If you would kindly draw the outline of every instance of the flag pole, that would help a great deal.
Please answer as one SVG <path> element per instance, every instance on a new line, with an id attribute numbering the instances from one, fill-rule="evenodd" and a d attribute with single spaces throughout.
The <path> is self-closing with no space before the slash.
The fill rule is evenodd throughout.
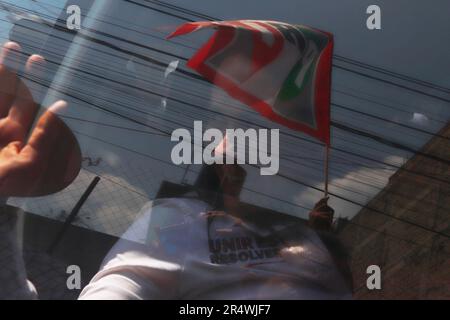
<path id="1" fill-rule="evenodd" d="M 326 144 L 325 149 L 325 154 L 324 171 L 325 183 L 324 192 L 324 196 L 325 198 L 328 197 L 328 191 L 329 173 L 329 146 L 330 145 Z"/>

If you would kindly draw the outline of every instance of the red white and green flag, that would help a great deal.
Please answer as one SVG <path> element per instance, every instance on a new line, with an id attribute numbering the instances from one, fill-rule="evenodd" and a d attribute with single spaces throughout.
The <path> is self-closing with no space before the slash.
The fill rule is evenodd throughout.
<path id="1" fill-rule="evenodd" d="M 331 64 L 333 45 L 333 38 L 331 34 L 308 27 L 272 21 L 246 20 L 228 21 L 195 22 L 182 25 L 167 38 L 169 38 L 194 32 L 206 28 L 213 28 L 217 30 L 206 44 L 188 61 L 187 65 L 224 90 L 231 96 L 256 110 L 269 119 L 293 129 L 307 133 L 329 145 L 330 141 L 330 98 Z"/>

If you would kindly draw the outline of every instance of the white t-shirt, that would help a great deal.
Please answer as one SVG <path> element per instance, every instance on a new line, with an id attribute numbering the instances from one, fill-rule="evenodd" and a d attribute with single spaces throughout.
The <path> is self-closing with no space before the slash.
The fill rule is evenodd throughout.
<path id="1" fill-rule="evenodd" d="M 351 297 L 350 290 L 335 266 L 329 253 L 318 236 L 309 228 L 299 223 L 279 223 L 275 221 L 264 227 L 238 219 L 226 214 L 212 215 L 205 214 L 210 209 L 204 201 L 186 198 L 158 199 L 143 208 L 141 216 L 111 250 L 105 259 L 100 271 L 84 289 L 79 299 L 347 299 Z M 300 255 L 293 264 L 279 255 L 281 249 L 292 245 L 302 249 Z"/>

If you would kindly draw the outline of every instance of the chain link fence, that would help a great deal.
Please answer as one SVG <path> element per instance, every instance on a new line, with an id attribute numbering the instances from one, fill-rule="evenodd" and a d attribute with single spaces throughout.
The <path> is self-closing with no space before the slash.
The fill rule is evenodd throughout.
<path id="1" fill-rule="evenodd" d="M 98 175 L 101 179 L 82 207 L 73 222 L 74 225 L 115 236 L 120 237 L 136 219 L 142 207 L 149 201 L 154 199 L 162 181 L 167 180 L 179 183 L 183 175 L 183 168 L 176 170 L 160 164 L 156 165 L 150 160 L 137 157 L 122 158 L 118 161 L 109 161 L 99 157 L 84 156 L 82 168 L 76 180 L 68 187 L 62 191 L 48 196 L 33 198 L 10 198 L 7 204 L 20 208 L 25 211 L 59 221 L 65 221 L 73 208 L 93 179 Z"/>

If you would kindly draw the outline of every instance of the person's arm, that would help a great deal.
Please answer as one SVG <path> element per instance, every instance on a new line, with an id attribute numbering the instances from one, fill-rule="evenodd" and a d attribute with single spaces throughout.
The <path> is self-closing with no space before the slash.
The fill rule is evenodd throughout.
<path id="1" fill-rule="evenodd" d="M 334 213 L 334 209 L 328 205 L 328 197 L 326 197 L 317 202 L 309 214 L 309 227 L 314 230 L 317 235 L 320 239 L 327 250 L 335 266 L 343 278 L 350 291 L 353 291 L 353 284 L 351 271 L 349 265 L 349 254 L 342 244 L 333 232 L 332 228 Z M 295 246 L 286 248 L 281 251 L 281 255 L 287 260 L 295 264 L 298 259 L 302 260 L 303 250 Z"/>
<path id="2" fill-rule="evenodd" d="M 349 264 L 350 257 L 346 249 L 333 232 L 332 227 L 333 223 L 334 211 L 335 210 L 328 205 L 328 197 L 322 199 L 317 203 L 309 214 L 309 226 L 315 230 L 327 249 L 331 256 L 335 265 L 344 278 L 349 288 L 353 289 L 353 285 L 352 276 Z"/>
<path id="3" fill-rule="evenodd" d="M 18 232 L 17 218 L 13 212 L 8 212 L 5 205 L 8 197 L 13 196 L 39 196 L 53 193 L 62 189 L 71 183 L 77 175 L 81 166 L 81 153 L 77 142 L 72 132 L 52 111 L 66 104 L 62 102 L 55 103 L 37 119 L 39 106 L 35 103 L 31 92 L 17 74 L 17 70 L 23 69 L 26 77 L 35 77 L 36 73 L 43 70 L 44 58 L 33 54 L 26 62 L 24 69 L 19 65 L 21 60 L 21 48 L 17 43 L 8 42 L 1 48 L 0 55 L 0 287 L 0 299 L 27 299 L 36 298 L 36 293 L 30 282 L 26 278 L 26 272 L 22 254 L 20 236 Z"/>

